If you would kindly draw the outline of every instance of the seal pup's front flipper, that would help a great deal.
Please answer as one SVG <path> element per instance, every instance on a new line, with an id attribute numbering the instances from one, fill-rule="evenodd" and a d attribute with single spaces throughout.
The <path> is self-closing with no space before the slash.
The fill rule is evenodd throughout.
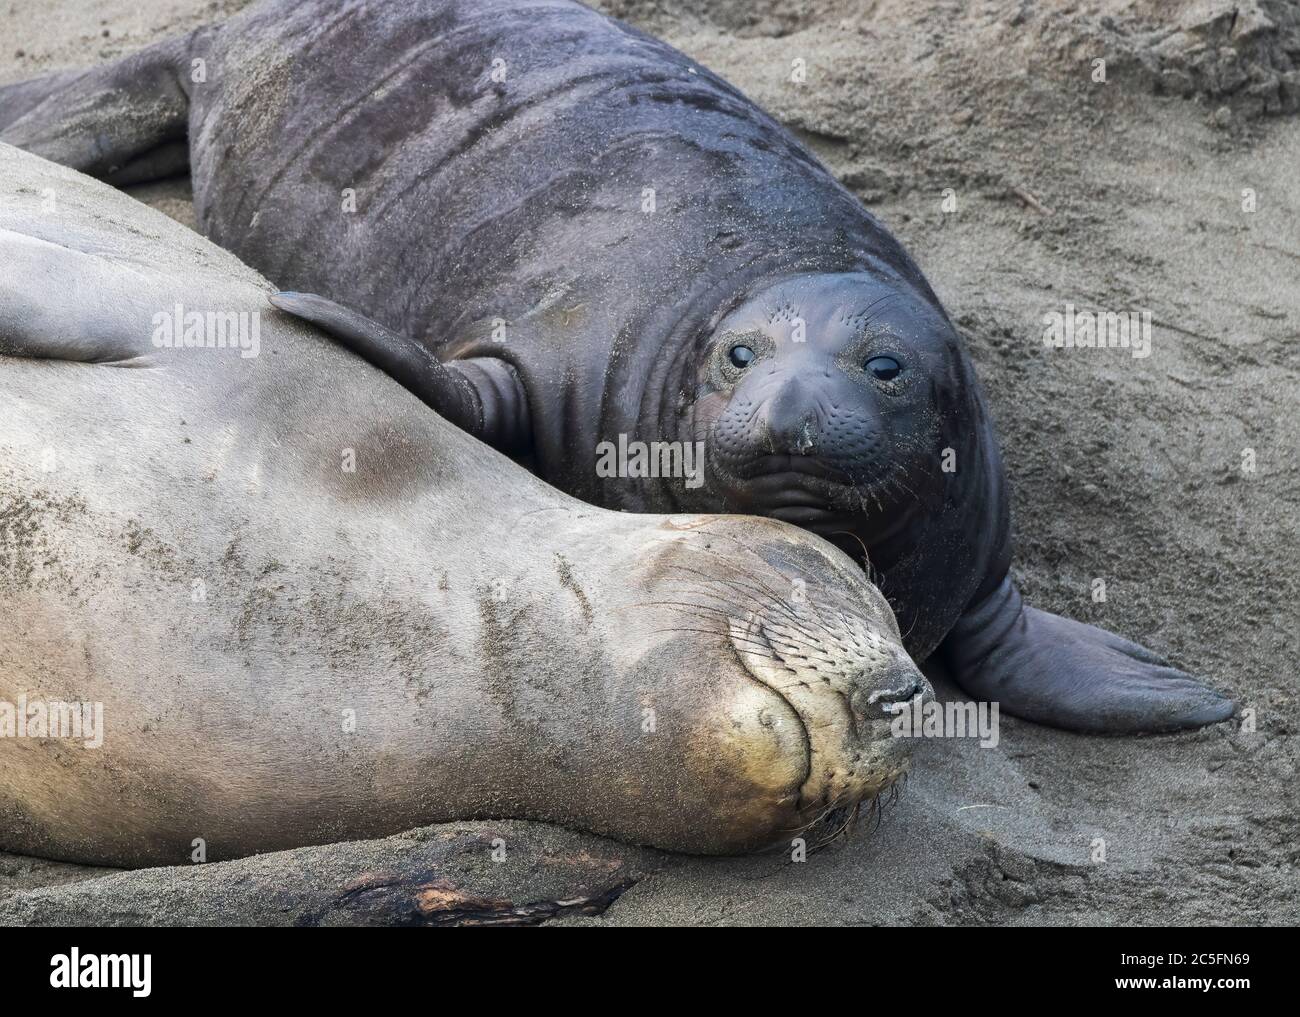
<path id="1" fill-rule="evenodd" d="M 1230 718 L 1236 706 L 1232 700 L 1174 667 L 1148 649 L 1105 630 L 1027 606 L 1010 576 L 1005 576 L 995 589 L 966 610 L 940 648 L 956 682 L 968 693 L 985 701 L 997 701 L 1004 712 L 1050 726 L 1096 734 L 1158 733 L 1198 727 Z"/>
<path id="2" fill-rule="evenodd" d="M 183 173 L 188 167 L 189 64 L 192 35 L 160 42 L 116 62 L 81 72 L 60 72 L 0 88 L 0 141 L 121 186 Z"/>
<path id="3" fill-rule="evenodd" d="M 513 366 L 496 357 L 475 357 L 443 363 L 415 339 L 396 332 L 378 322 L 323 297 L 312 294 L 281 292 L 269 298 L 275 307 L 318 326 L 355 353 L 385 372 L 448 420 L 494 447 L 516 456 L 531 448 L 531 431 L 526 393 Z"/>

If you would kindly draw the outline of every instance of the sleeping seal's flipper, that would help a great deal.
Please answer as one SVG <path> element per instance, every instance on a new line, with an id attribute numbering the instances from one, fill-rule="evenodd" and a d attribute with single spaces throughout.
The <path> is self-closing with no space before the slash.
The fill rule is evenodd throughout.
<path id="1" fill-rule="evenodd" d="M 1171 666 L 1154 652 L 1105 630 L 1024 605 L 1013 580 L 1007 575 L 993 591 L 966 610 L 941 647 L 956 682 L 968 693 L 984 701 L 997 701 L 1004 712 L 1050 726 L 1096 734 L 1158 733 L 1198 727 L 1230 718 L 1236 708 L 1232 700 Z"/>
<path id="2" fill-rule="evenodd" d="M 103 365 L 107 367 L 150 368 L 160 363 L 153 340 L 153 320 L 161 305 L 146 273 L 130 261 L 107 255 L 93 233 L 62 227 L 59 215 L 35 219 L 10 213 L 17 205 L 0 202 L 0 311 L 0 358 Z"/>
<path id="3" fill-rule="evenodd" d="M 467 432 L 506 453 L 517 456 L 528 452 L 532 444 L 528 403 L 525 390 L 514 367 L 498 357 L 480 357 L 441 362 L 420 343 L 354 311 L 317 295 L 284 292 L 271 295 L 270 302 L 280 309 L 320 327 L 348 348 L 399 382 L 438 413 Z"/>
<path id="4" fill-rule="evenodd" d="M 61 72 L 0 88 L 0 141 L 121 186 L 181 173 L 188 167 L 188 59 L 193 34 L 156 44 L 114 63 L 81 72 Z"/>
<path id="5" fill-rule="evenodd" d="M 151 339 L 154 302 L 140 288 L 137 274 L 112 258 L 102 256 L 92 246 L 82 250 L 85 239 L 71 232 L 46 238 L 7 228 L 5 216 L 0 219 L 0 356 L 125 367 L 150 367 L 155 359 Z"/>

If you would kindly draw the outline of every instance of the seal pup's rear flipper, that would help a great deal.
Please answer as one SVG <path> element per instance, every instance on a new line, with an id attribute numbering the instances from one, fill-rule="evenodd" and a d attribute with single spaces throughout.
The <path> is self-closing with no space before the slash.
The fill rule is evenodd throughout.
<path id="1" fill-rule="evenodd" d="M 181 173 L 188 167 L 187 133 L 189 106 L 188 56 L 193 35 L 158 43 L 119 61 L 82 72 L 60 72 L 0 88 L 0 141 L 121 186 Z"/>
<path id="2" fill-rule="evenodd" d="M 65 92 L 80 79 L 94 73 L 98 69 L 53 72 L 34 78 L 0 87 L 0 131 L 3 131 L 54 95 Z"/>
<path id="3" fill-rule="evenodd" d="M 477 357 L 443 363 L 415 339 L 402 335 L 363 315 L 318 295 L 284 292 L 270 296 L 272 305 L 322 328 L 349 349 L 389 375 L 448 420 L 482 440 L 510 454 L 520 454 L 531 448 L 531 432 L 526 394 L 514 367 L 496 357 Z"/>

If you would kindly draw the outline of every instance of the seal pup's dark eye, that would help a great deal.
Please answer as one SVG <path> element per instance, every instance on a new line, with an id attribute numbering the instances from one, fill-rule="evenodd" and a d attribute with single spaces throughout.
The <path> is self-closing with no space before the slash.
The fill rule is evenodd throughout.
<path id="1" fill-rule="evenodd" d="M 878 379 L 886 381 L 894 379 L 901 373 L 902 368 L 897 360 L 889 356 L 876 356 L 868 359 L 864 367 Z"/>
<path id="2" fill-rule="evenodd" d="M 738 368 L 743 369 L 749 365 L 753 360 L 755 356 L 754 352 L 750 347 L 743 345 L 734 345 L 729 351 L 728 356 L 731 363 Z"/>

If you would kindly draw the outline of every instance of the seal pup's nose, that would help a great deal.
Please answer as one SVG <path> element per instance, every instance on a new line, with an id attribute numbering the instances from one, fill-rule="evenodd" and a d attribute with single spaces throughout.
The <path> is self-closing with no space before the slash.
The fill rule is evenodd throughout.
<path id="1" fill-rule="evenodd" d="M 791 378 L 766 402 L 760 412 L 758 423 L 762 430 L 769 453 L 807 455 L 816 449 L 819 426 L 816 410 L 798 378 Z"/>

